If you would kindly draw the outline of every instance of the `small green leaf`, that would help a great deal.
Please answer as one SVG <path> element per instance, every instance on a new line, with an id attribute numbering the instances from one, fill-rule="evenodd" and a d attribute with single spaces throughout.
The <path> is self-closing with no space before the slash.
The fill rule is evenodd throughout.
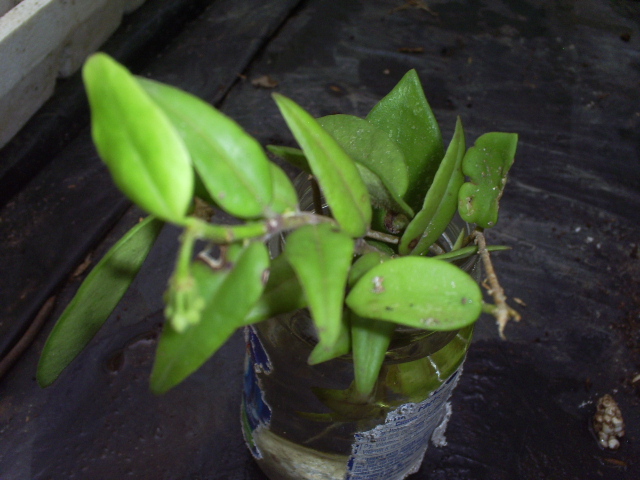
<path id="1" fill-rule="evenodd" d="M 93 140 L 100 156 L 106 164 L 118 188 L 142 209 L 163 220 L 178 222 L 184 217 L 190 205 L 193 194 L 194 180 L 189 154 L 180 137 L 167 117 L 145 92 L 127 69 L 105 54 L 100 53 L 92 55 L 84 66 L 82 72 L 91 110 Z"/>
<path id="2" fill-rule="evenodd" d="M 351 311 L 351 330 L 355 383 L 357 392 L 363 395 L 370 395 L 374 388 L 395 328 L 395 324 L 385 321 L 363 318 Z"/>
<path id="3" fill-rule="evenodd" d="M 220 207 L 232 215 L 242 218 L 253 218 L 268 215 L 272 198 L 272 186 L 270 162 L 259 143 L 242 129 L 237 123 L 202 100 L 179 89 L 157 82 L 142 78 L 137 78 L 139 83 L 169 118 L 181 136 L 189 151 L 195 168 L 208 191 Z"/>
<path id="4" fill-rule="evenodd" d="M 436 241 L 445 230 L 456 212 L 458 204 L 458 192 L 464 181 L 461 166 L 466 149 L 464 132 L 460 118 L 458 117 L 453 137 L 433 181 L 424 200 L 422 208 L 410 222 L 401 239 L 398 252 L 405 255 L 409 253 L 419 255 L 427 251 L 430 246 Z"/>
<path id="5" fill-rule="evenodd" d="M 365 234 L 370 223 L 372 212 L 368 193 L 354 162 L 344 151 L 331 135 L 324 130 L 312 116 L 291 100 L 281 95 L 274 94 L 274 98 L 284 118 L 296 139 L 302 148 L 325 197 L 334 217 L 344 231 L 353 237 L 359 237 Z"/>
<path id="6" fill-rule="evenodd" d="M 334 347 L 341 342 L 346 327 L 342 318 L 344 297 L 347 278 L 354 251 L 354 241 L 345 232 L 337 231 L 327 224 L 305 226 L 291 233 L 287 238 L 285 253 L 302 286 L 313 320 L 318 332 L 319 342 L 327 353 L 334 351 Z M 318 351 L 316 358 L 322 356 Z"/>
<path id="7" fill-rule="evenodd" d="M 499 202 L 506 184 L 508 172 L 514 161 L 518 139 L 517 134 L 497 132 L 490 132 L 478 138 L 474 146 L 468 150 L 463 159 L 463 173 L 469 177 L 470 181 L 464 184 L 459 191 L 459 209 L 460 215 L 467 223 L 474 223 L 483 228 L 494 227 L 498 220 L 498 214 Z"/>
<path id="8" fill-rule="evenodd" d="M 401 80 L 388 95 L 383 98 L 371 111 L 365 119 L 382 130 L 401 148 L 408 170 L 409 186 L 405 198 L 406 202 L 414 211 L 418 211 L 423 203 L 424 197 L 432 181 L 444 153 L 444 149 L 440 129 L 433 113 L 425 97 L 423 89 L 416 71 L 411 69 Z"/>
<path id="9" fill-rule="evenodd" d="M 358 164 L 373 173 L 377 180 L 372 186 L 363 176 L 374 205 L 401 210 L 412 217 L 414 211 L 401 199 L 408 187 L 409 182 L 407 168 L 402 151 L 383 131 L 364 119 L 349 115 L 331 115 L 317 119 L 321 126 L 329 132 L 351 158 Z"/>
<path id="10" fill-rule="evenodd" d="M 215 353 L 237 328 L 244 325 L 244 320 L 247 314 L 261 295 L 264 287 L 263 279 L 269 264 L 268 250 L 262 242 L 254 242 L 245 247 L 234 245 L 229 247 L 226 260 L 220 268 L 215 270 L 201 262 L 197 262 L 192 265 L 192 273 L 202 298 L 207 300 L 198 323 L 189 327 L 180 334 L 167 322 L 160 337 L 151 378 L 151 389 L 156 393 L 164 393 L 179 383 L 196 370 L 210 357 Z"/>
<path id="11" fill-rule="evenodd" d="M 454 330 L 475 322 L 482 310 L 482 293 L 476 282 L 467 274 L 455 266 L 446 262 L 431 258 L 415 256 L 407 256 L 393 259 L 371 269 L 353 287 L 346 299 L 347 305 L 360 316 L 377 319 L 430 330 Z"/>
<path id="12" fill-rule="evenodd" d="M 469 257 L 478 253 L 478 246 L 468 246 L 462 248 L 438 255 L 434 257 L 440 260 L 444 260 L 450 262 L 461 260 Z M 491 245 L 493 246 L 487 246 L 487 251 L 492 252 L 503 251 L 512 249 L 507 246 Z"/>
<path id="13" fill-rule="evenodd" d="M 264 320 L 276 315 L 294 311 L 307 306 L 307 303 L 302 288 L 294 271 L 284 255 L 280 255 L 271 261 L 268 280 L 262 295 L 253 307 L 246 317 L 244 323 L 248 325 Z"/>
<path id="14" fill-rule="evenodd" d="M 72 300 L 62 314 L 51 333 L 45 345 L 38 365 L 37 376 L 38 383 L 43 387 L 50 385 L 82 350 L 102 326 L 127 290 L 138 272 L 152 247 L 164 223 L 150 216 L 136 225 L 113 246 L 88 275 Z"/>

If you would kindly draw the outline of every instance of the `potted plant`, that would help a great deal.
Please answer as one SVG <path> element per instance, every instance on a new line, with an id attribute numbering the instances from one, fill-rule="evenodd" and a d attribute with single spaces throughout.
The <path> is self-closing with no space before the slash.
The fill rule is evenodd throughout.
<path id="1" fill-rule="evenodd" d="M 401 479 L 418 469 L 430 436 L 447 420 L 447 400 L 457 380 L 475 322 L 483 311 L 496 316 L 502 333 L 507 320 L 518 316 L 508 305 L 490 262 L 489 251 L 506 248 L 486 245 L 483 230 L 497 224 L 499 202 L 516 149 L 517 135 L 498 132 L 483 134 L 468 150 L 460 118 L 447 150 L 415 71 L 408 72 L 393 90 L 374 107 L 365 119 L 337 114 L 315 119 L 291 99 L 275 93 L 274 99 L 301 149 L 269 145 L 269 151 L 306 171 L 294 184 L 257 142 L 230 119 L 201 100 L 176 88 L 135 76 L 105 54 L 92 55 L 82 70 L 91 108 L 93 141 L 119 189 L 149 215 L 118 241 L 89 274 L 55 326 L 43 350 L 36 377 L 42 387 L 51 384 L 102 326 L 136 275 L 165 222 L 182 228 L 175 267 L 166 292 L 166 322 L 160 337 L 150 381 L 153 392 L 166 393 L 195 371 L 240 327 L 246 327 L 247 357 L 242 415 L 246 443 L 270 478 Z M 485 269 L 493 303 L 485 303 L 479 281 L 479 258 Z M 222 223 L 209 222 L 213 210 L 225 211 L 234 220 Z"/>

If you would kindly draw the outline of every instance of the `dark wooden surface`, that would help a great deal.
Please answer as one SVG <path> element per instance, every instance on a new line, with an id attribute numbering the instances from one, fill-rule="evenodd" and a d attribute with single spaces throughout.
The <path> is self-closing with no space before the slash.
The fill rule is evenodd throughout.
<path id="1" fill-rule="evenodd" d="M 406 2 L 391 0 L 200 1 L 187 12 L 160 0 L 149 0 L 105 47 L 138 73 L 185 88 L 219 106 L 264 143 L 291 141 L 267 89 L 253 87 L 251 80 L 268 73 L 278 84 L 275 90 L 295 99 L 317 116 L 340 112 L 364 116 L 409 68 L 417 68 L 447 141 L 460 114 L 471 141 L 487 130 L 519 132 L 519 152 L 502 205 L 500 222 L 489 240 L 515 247 L 495 258 L 507 294 L 525 301 L 522 323 L 507 327 L 507 341 L 501 341 L 490 318 L 481 318 L 462 378 L 452 399 L 453 411 L 445 447 L 429 449 L 417 479 L 640 479 L 640 381 L 632 382 L 640 372 L 640 77 L 640 2 L 630 0 Z M 13 185 L 0 211 L 0 351 L 5 356 L 46 299 L 57 294 L 57 306 L 44 331 L 0 382 L 0 479 L 162 479 L 265 480 L 244 447 L 238 416 L 244 346 L 239 334 L 184 384 L 160 398 L 149 393 L 147 380 L 162 316 L 161 296 L 175 249 L 176 231 L 166 228 L 130 292 L 92 344 L 49 390 L 35 385 L 35 364 L 49 330 L 82 279 L 70 276 L 91 250 L 96 260 L 139 216 L 113 188 L 90 143 L 78 78 L 66 82 L 37 118 L 0 155 L 1 185 Z M 588 427 L 598 397 L 613 393 L 627 422 L 627 433 L 616 453 L 599 449 Z M 70 133 L 64 138 L 56 128 L 67 121 Z"/>

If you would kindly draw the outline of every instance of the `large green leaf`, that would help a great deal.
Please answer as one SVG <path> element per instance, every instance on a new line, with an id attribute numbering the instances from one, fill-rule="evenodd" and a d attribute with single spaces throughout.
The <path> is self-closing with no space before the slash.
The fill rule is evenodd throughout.
<path id="1" fill-rule="evenodd" d="M 39 384 L 44 387 L 50 385 L 66 367 L 81 351 L 102 326 L 127 290 L 144 262 L 161 229 L 163 222 L 152 217 L 148 217 L 136 225 L 113 246 L 88 275 L 54 327 L 45 345 L 38 365 L 37 378 Z"/>
<path id="2" fill-rule="evenodd" d="M 424 253 L 439 238 L 453 218 L 458 206 L 458 192 L 464 181 L 461 165 L 466 149 L 464 132 L 460 118 L 458 118 L 456 124 L 454 135 L 426 196 L 422 208 L 411 221 L 407 227 L 400 241 L 399 250 L 401 254 L 411 253 L 417 255 Z"/>
<path id="3" fill-rule="evenodd" d="M 459 191 L 459 211 L 462 218 L 469 223 L 474 223 L 483 228 L 494 227 L 498 220 L 498 214 L 499 202 L 506 184 L 508 172 L 514 161 L 518 139 L 518 134 L 496 132 L 490 132 L 478 138 L 474 146 L 468 150 L 463 160 L 463 173 L 469 177 L 470 181 L 464 184 Z"/>
<path id="4" fill-rule="evenodd" d="M 425 97 L 423 89 L 416 71 L 411 69 L 401 80 L 388 95 L 383 98 L 371 111 L 365 119 L 384 131 L 401 148 L 408 168 L 409 182 L 408 190 L 404 198 L 414 211 L 418 211 L 422 205 L 424 197 L 433 178 L 444 153 L 444 149 L 440 129 L 433 113 Z"/>
<path id="5" fill-rule="evenodd" d="M 405 212 L 408 216 L 413 216 L 414 212 L 404 201 L 401 196 L 392 192 L 383 182 L 379 176 L 362 163 L 358 162 L 357 158 L 352 158 L 356 163 L 356 167 L 364 184 L 365 184 L 373 205 L 384 209 L 386 214 L 389 210 L 399 212 Z M 282 158 L 291 164 L 310 174 L 312 173 L 310 166 L 303 151 L 295 148 L 269 145 L 267 148 L 270 152 Z"/>
<path id="6" fill-rule="evenodd" d="M 370 394 L 374 388 L 395 328 L 395 324 L 390 322 L 368 318 L 363 318 L 351 311 L 351 329 L 353 360 L 354 365 L 355 385 L 357 392 L 363 395 Z"/>
<path id="7" fill-rule="evenodd" d="M 165 114 L 145 92 L 127 69 L 105 54 L 100 53 L 90 57 L 82 71 L 91 109 L 92 135 L 99 154 L 108 167 L 115 183 L 122 192 L 144 210 L 163 220 L 178 222 L 185 216 L 193 195 L 193 172 L 188 152 L 179 135 Z"/>
<path id="8" fill-rule="evenodd" d="M 482 294 L 478 285 L 468 274 L 451 264 L 436 259 L 418 256 L 407 256 L 393 259 L 371 269 L 357 282 L 346 298 L 347 305 L 360 316 L 389 321 L 414 327 L 432 330 L 454 330 L 473 323 L 482 311 Z"/>
<path id="9" fill-rule="evenodd" d="M 344 231 L 353 237 L 359 237 L 365 234 L 371 221 L 372 212 L 367 189 L 359 174 L 354 162 L 344 151 L 332 136 L 321 127 L 313 117 L 293 101 L 281 95 L 275 94 L 274 98 L 291 131 L 303 150 L 311 168 L 321 187 L 322 191 L 334 217 Z"/>
<path id="10" fill-rule="evenodd" d="M 271 210 L 277 213 L 283 213 L 296 210 L 298 206 L 298 198 L 296 190 L 286 173 L 277 165 L 273 162 L 269 162 L 270 171 L 273 184 L 273 194 L 271 204 L 270 206 Z"/>
<path id="11" fill-rule="evenodd" d="M 245 318 L 245 324 L 252 324 L 269 318 L 276 315 L 293 311 L 308 306 L 300 283 L 293 269 L 284 255 L 280 255 L 271 261 L 269 277 L 263 293 L 260 298 L 252 308 Z"/>
<path id="12" fill-rule="evenodd" d="M 195 262 L 192 266 L 192 273 L 202 296 L 206 301 L 199 323 L 189 327 L 182 333 L 177 332 L 170 323 L 166 322 L 158 344 L 155 361 L 151 377 L 151 389 L 156 393 L 163 393 L 175 386 L 200 367 L 233 333 L 238 327 L 243 326 L 245 317 L 262 293 L 264 286 L 263 279 L 269 264 L 268 253 L 264 243 L 254 242 L 245 247 L 234 245 L 230 246 L 224 264 L 216 270 L 201 262 Z"/>
<path id="13" fill-rule="evenodd" d="M 409 178 L 403 154 L 399 147 L 381 130 L 366 120 L 350 115 L 331 115 L 317 119 L 321 126 L 329 132 L 351 158 L 358 164 L 374 174 L 377 181 L 371 183 L 363 176 L 374 205 L 403 212 L 411 216 L 413 212 L 402 198 L 408 187 Z M 362 177 L 362 168 L 360 172 Z"/>
<path id="14" fill-rule="evenodd" d="M 370 395 L 375 385 L 395 328 L 396 324 L 369 318 L 363 318 L 349 310 L 350 318 L 351 335 L 355 382 L 355 388 L 358 393 L 364 395 Z M 348 285 L 353 287 L 370 269 L 387 261 L 391 258 L 383 253 L 375 252 L 369 252 L 360 257 L 353 265 L 348 276 Z"/>
<path id="15" fill-rule="evenodd" d="M 319 338 L 318 350 L 325 350 L 314 353 L 313 359 L 324 358 L 333 354 L 342 355 L 343 340 L 348 331 L 346 324 L 343 320 L 343 303 L 348 274 L 354 251 L 354 241 L 344 232 L 334 231 L 332 226 L 327 224 L 305 226 L 291 233 L 287 238 L 285 253 L 302 286 Z"/>
<path id="16" fill-rule="evenodd" d="M 165 113 L 180 134 L 190 153 L 194 166 L 207 189 L 218 205 L 232 215 L 242 218 L 255 218 L 269 214 L 272 197 L 272 187 L 270 163 L 259 143 L 242 129 L 237 123 L 202 100 L 179 89 L 157 82 L 138 77 L 139 83 Z"/>

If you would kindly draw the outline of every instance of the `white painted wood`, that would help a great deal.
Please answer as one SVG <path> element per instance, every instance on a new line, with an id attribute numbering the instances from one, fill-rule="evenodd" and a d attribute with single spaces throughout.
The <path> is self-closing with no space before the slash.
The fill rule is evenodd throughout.
<path id="1" fill-rule="evenodd" d="M 4 15 L 7 12 L 17 5 L 17 4 L 21 2 L 23 0 L 0 0 L 0 16 Z"/>
<path id="2" fill-rule="evenodd" d="M 78 69 L 89 54 L 98 49 L 120 24 L 123 13 L 133 11 L 146 0 L 0 0 L 0 8 L 10 8 L 0 19 L 0 149 L 8 141 L 53 92 L 56 76 L 70 76 Z"/>

